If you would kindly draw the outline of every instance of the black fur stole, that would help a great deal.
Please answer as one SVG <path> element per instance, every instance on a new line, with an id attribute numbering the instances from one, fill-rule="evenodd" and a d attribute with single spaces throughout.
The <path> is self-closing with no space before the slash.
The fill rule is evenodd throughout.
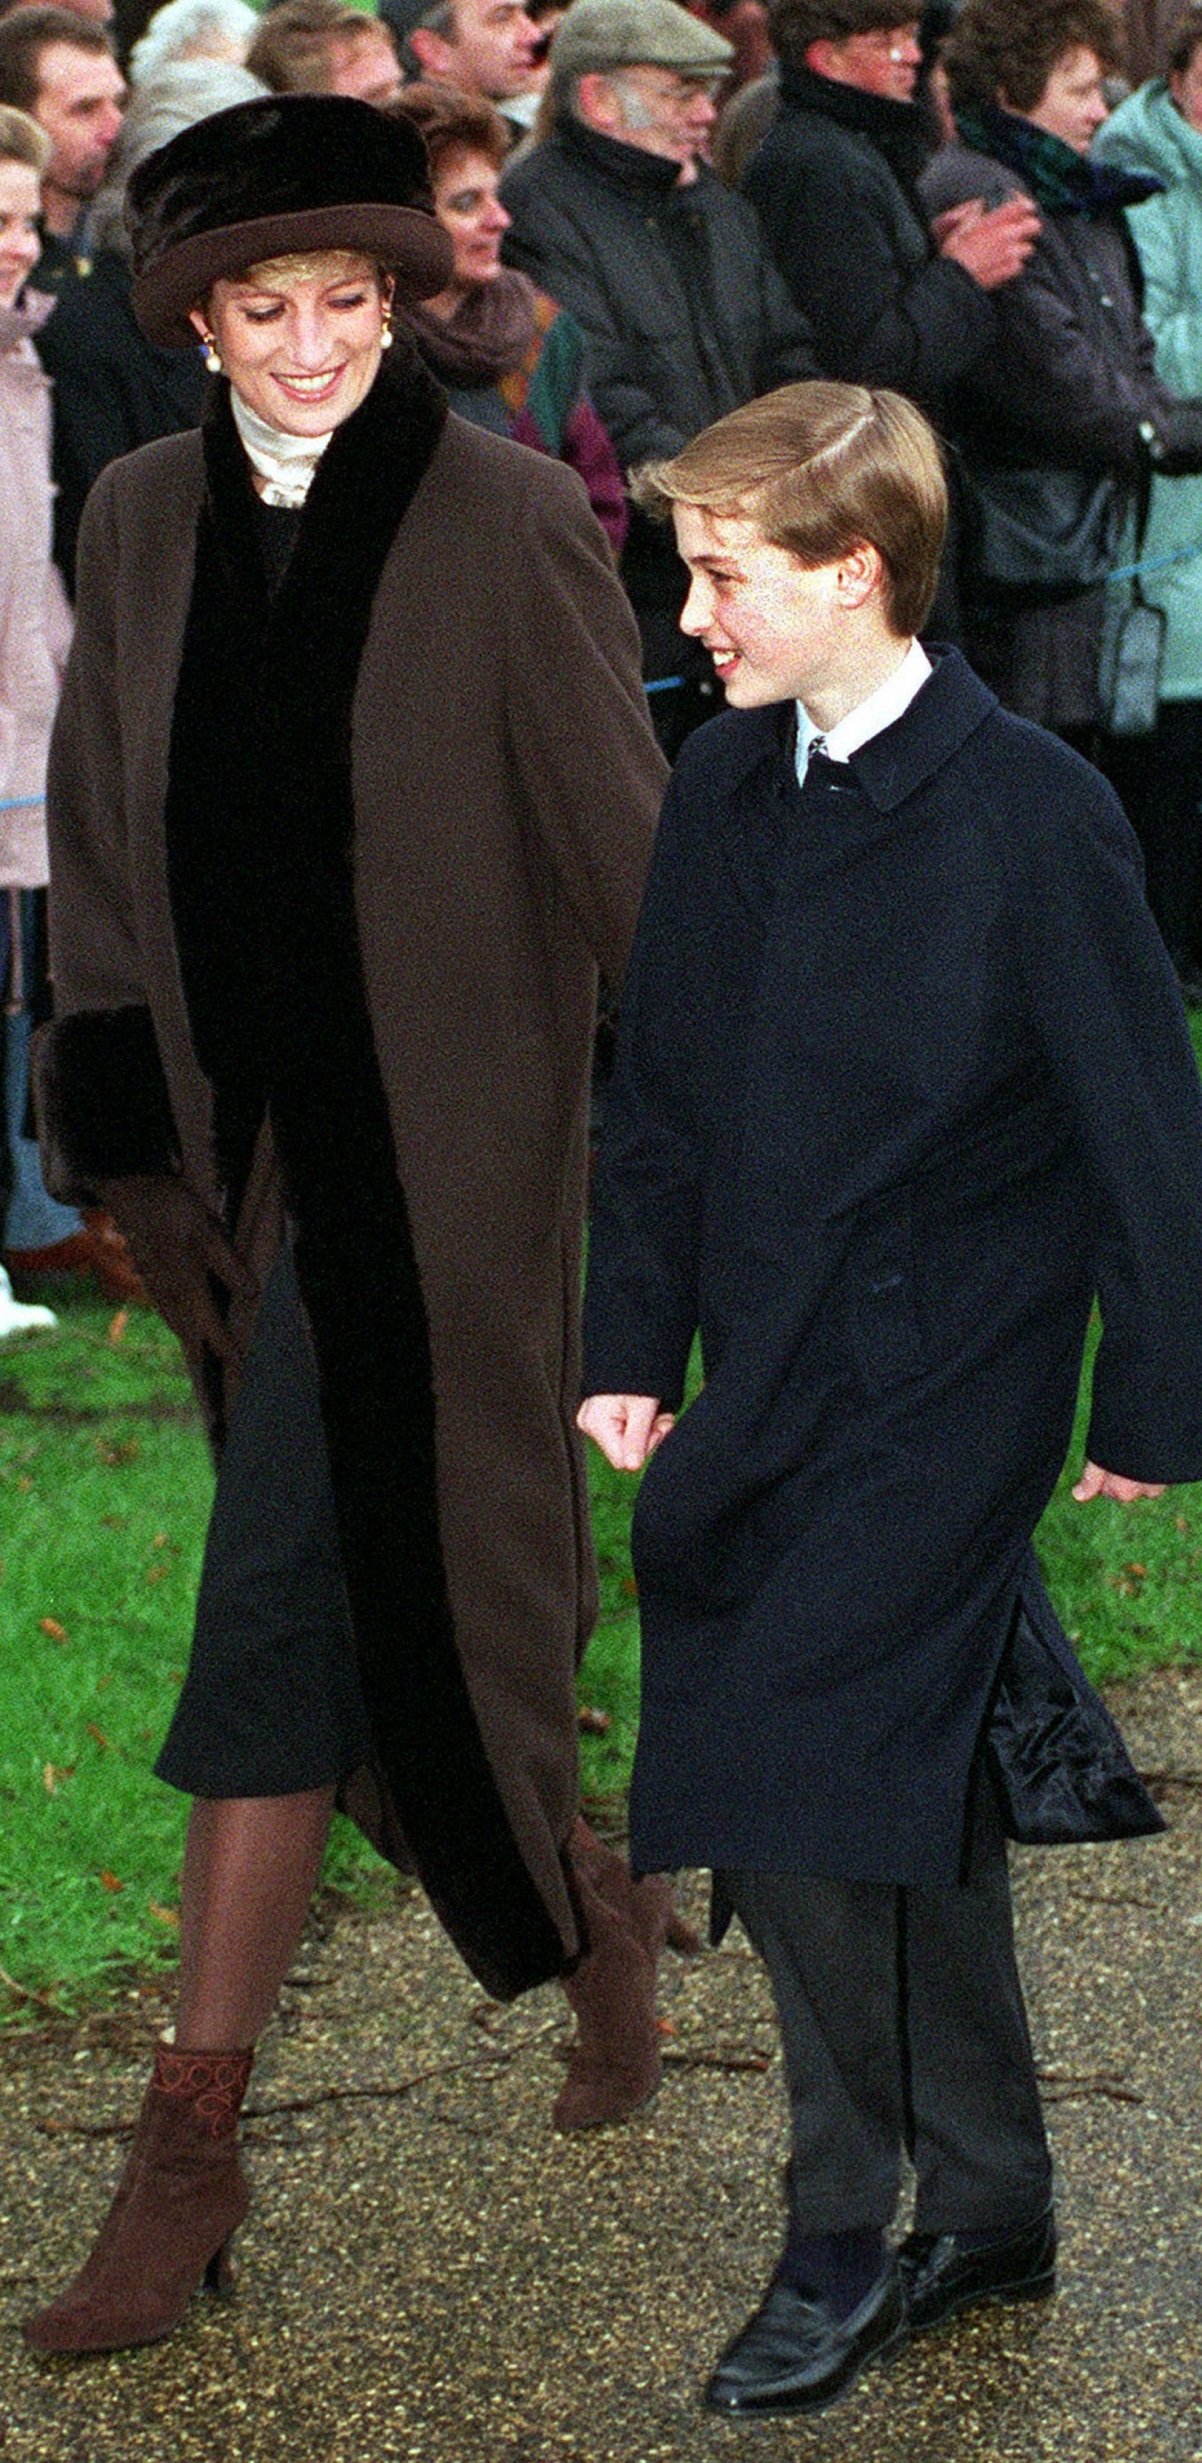
<path id="1" fill-rule="evenodd" d="M 216 1090 L 219 1165 L 236 1187 L 262 1107 L 269 1108 L 294 1235 L 298 1278 L 312 1330 L 360 1673 L 382 1776 L 412 1860 L 442 1921 L 486 1989 L 504 1998 L 560 1971 L 562 1944 L 516 1846 L 476 1721 L 456 1647 L 437 1527 L 433 1385 L 426 1318 L 362 976 L 352 882 L 351 712 L 356 679 L 384 560 L 441 433 L 446 398 L 416 364 L 385 365 L 362 405 L 335 434 L 318 467 L 283 584 L 269 601 L 259 550 L 256 499 L 223 384 L 205 427 L 207 491 L 174 717 L 167 803 L 168 871 L 183 983 L 198 1055 Z"/>

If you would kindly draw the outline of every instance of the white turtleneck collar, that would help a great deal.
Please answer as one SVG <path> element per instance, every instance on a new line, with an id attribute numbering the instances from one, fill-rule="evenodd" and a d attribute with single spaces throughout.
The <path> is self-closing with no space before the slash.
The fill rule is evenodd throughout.
<path id="1" fill-rule="evenodd" d="M 292 435 L 275 428 L 253 411 L 231 385 L 231 407 L 238 431 L 254 471 L 267 483 L 260 492 L 266 505 L 296 509 L 304 505 L 315 471 L 334 431 L 314 437 Z"/>

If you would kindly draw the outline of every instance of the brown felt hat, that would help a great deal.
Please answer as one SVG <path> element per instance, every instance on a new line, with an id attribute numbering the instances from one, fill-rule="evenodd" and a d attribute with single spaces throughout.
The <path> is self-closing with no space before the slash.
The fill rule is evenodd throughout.
<path id="1" fill-rule="evenodd" d="M 402 296 L 425 298 L 444 288 L 452 276 L 451 242 L 432 212 L 425 147 L 415 127 L 350 97 L 300 94 L 257 98 L 211 115 L 183 131 L 139 165 L 129 183 L 125 212 L 134 250 L 133 306 L 145 334 L 161 346 L 194 347 L 196 339 L 187 311 L 206 297 L 215 279 L 237 277 L 256 264 L 291 254 L 344 250 L 369 256 L 395 273 Z"/>

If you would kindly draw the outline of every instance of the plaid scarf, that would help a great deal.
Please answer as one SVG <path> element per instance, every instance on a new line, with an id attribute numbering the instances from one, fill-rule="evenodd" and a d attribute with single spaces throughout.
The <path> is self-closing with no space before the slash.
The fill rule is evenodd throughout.
<path id="1" fill-rule="evenodd" d="M 963 109 L 956 114 L 957 132 L 964 146 L 991 157 L 1015 172 L 1032 192 L 1038 205 L 1051 216 L 1077 214 L 1093 217 L 1119 207 L 1132 206 L 1162 191 L 1165 184 L 1155 173 L 1125 170 L 1080 156 L 1064 142 L 1024 118 L 993 103 Z"/>

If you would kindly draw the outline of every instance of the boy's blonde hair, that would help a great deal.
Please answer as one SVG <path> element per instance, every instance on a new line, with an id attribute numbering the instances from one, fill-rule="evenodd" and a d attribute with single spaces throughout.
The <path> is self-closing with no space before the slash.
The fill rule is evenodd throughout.
<path id="1" fill-rule="evenodd" d="M 701 433 L 671 460 L 651 462 L 631 475 L 631 494 L 643 511 L 664 520 L 676 502 L 722 517 L 753 520 L 768 542 L 786 549 L 808 568 L 833 563 L 864 541 L 877 549 L 884 567 L 883 610 L 891 630 L 901 637 L 919 632 L 933 601 L 947 520 L 947 491 L 939 445 L 928 422 L 912 403 L 892 391 L 815 380 L 784 387 L 735 411 Z"/>

